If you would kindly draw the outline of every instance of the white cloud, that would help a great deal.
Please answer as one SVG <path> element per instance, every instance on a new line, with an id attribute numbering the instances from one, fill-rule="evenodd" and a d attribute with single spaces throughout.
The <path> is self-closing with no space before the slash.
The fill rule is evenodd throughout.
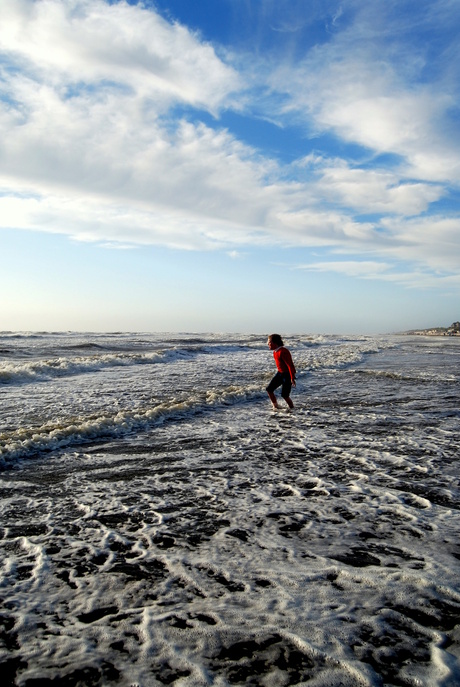
<path id="1" fill-rule="evenodd" d="M 214 111 L 220 107 L 232 91 L 240 87 L 237 73 L 218 58 L 212 46 L 202 43 L 183 26 L 169 24 L 154 12 L 122 2 L 112 4 L 99 0 L 0 0 L 1 23 L 0 36 L 4 51 L 20 60 L 30 73 L 57 87 L 102 82 L 120 84 L 135 91 L 140 96 L 160 99 L 165 98 L 169 101 L 185 102 Z"/>
<path id="2" fill-rule="evenodd" d="M 394 170 L 360 168 L 337 158 L 311 156 L 285 167 L 237 140 L 227 131 L 187 120 L 173 109 L 184 105 L 217 114 L 220 109 L 250 101 L 245 79 L 217 55 L 214 49 L 184 27 L 166 22 L 154 11 L 120 2 L 111 5 L 101 0 L 0 0 L 0 42 L 7 65 L 0 74 L 3 98 L 0 102 L 0 226 L 65 234 L 79 241 L 96 241 L 106 246 L 156 244 L 187 249 L 222 249 L 235 258 L 240 246 L 266 243 L 299 247 L 326 246 L 336 252 L 361 254 L 387 260 L 405 260 L 439 270 L 459 267 L 458 230 L 456 220 L 416 218 L 444 193 L 442 184 L 427 182 L 456 176 L 459 158 L 454 144 L 446 153 L 443 136 L 434 124 L 450 102 L 448 96 L 433 100 L 429 86 L 406 90 L 390 64 L 373 62 L 351 52 L 338 60 L 336 44 L 315 49 L 300 66 L 277 74 L 276 87 L 291 97 L 290 109 L 322 130 L 333 130 L 346 141 L 358 142 L 379 151 L 394 151 L 407 161 Z M 357 277 L 394 278 L 372 262 L 347 262 Z M 356 216 L 363 213 L 388 215 L 379 223 L 359 221 Z"/>
<path id="3" fill-rule="evenodd" d="M 421 182 L 405 181 L 398 174 L 386 170 L 351 168 L 349 164 L 343 160 L 320 158 L 316 156 L 309 156 L 297 164 L 310 168 L 317 179 L 315 186 L 315 196 L 319 195 L 329 203 L 352 209 L 356 213 L 392 213 L 404 216 L 416 215 L 426 211 L 431 203 L 440 199 L 444 193 L 444 188 L 438 184 L 429 184 Z"/>
<path id="4" fill-rule="evenodd" d="M 164 240 L 169 228 L 169 244 L 202 247 L 204 234 L 218 244 L 236 241 L 232 230 L 223 231 L 222 226 L 242 226 L 245 234 L 262 225 L 267 211 L 266 190 L 267 176 L 276 167 L 267 160 L 261 165 L 250 150 L 226 133 L 165 116 L 166 108 L 182 102 L 214 111 L 224 103 L 239 83 L 239 76 L 216 56 L 215 51 L 179 25 L 170 25 L 153 12 L 122 3 L 110 5 L 100 0 L 37 1 L 21 0 L 16 5 L 0 0 L 3 21 L 0 28 L 4 55 L 20 69 L 3 71 L 4 100 L 0 102 L 0 181 L 19 213 L 16 222 L 21 226 L 18 196 L 32 195 L 56 214 L 51 226 L 60 226 L 63 233 L 94 235 L 94 241 L 110 230 L 101 223 L 101 213 L 96 209 L 111 203 L 128 206 L 131 219 L 142 217 L 139 227 L 126 225 L 125 241 Z M 94 221 L 74 222 L 75 214 L 65 218 L 64 207 L 78 197 L 86 215 L 91 207 Z M 30 221 L 30 203 L 24 210 L 32 225 L 39 227 L 38 214 Z"/>
<path id="5" fill-rule="evenodd" d="M 339 261 L 330 260 L 307 264 L 298 265 L 296 269 L 318 272 L 339 274 L 346 277 L 368 280 L 377 280 L 402 285 L 409 288 L 422 289 L 436 288 L 455 289 L 460 288 L 460 275 L 441 275 L 425 270 L 415 268 L 410 270 L 396 269 L 394 264 L 389 262 L 347 260 Z"/>
<path id="6" fill-rule="evenodd" d="M 335 254 L 364 256 L 359 260 L 349 259 L 320 261 L 298 266 L 311 271 L 333 272 L 364 279 L 376 279 L 403 284 L 407 286 L 433 287 L 460 286 L 460 277 L 458 271 L 460 260 L 460 219 L 437 216 L 410 219 L 388 218 L 382 220 L 381 231 L 373 230 L 368 241 L 365 236 L 356 241 L 351 234 L 348 241 L 331 242 L 331 248 Z M 373 256 L 377 260 L 365 260 L 365 256 Z"/>
<path id="7" fill-rule="evenodd" d="M 327 272 L 331 271 L 351 277 L 358 277 L 366 279 L 382 278 L 391 268 L 390 263 L 383 263 L 375 261 L 369 261 L 345 260 L 343 261 L 322 261 L 298 266 L 298 269 L 304 269 L 312 271 Z"/>
<path id="8" fill-rule="evenodd" d="M 388 245 L 384 247 L 383 252 L 400 260 L 406 260 L 428 266 L 439 273 L 451 271 L 458 272 L 460 261 L 460 218 L 456 217 L 432 216 L 428 217 L 412 218 L 403 222 L 398 218 L 386 218 L 381 222 L 389 236 Z"/>
<path id="9" fill-rule="evenodd" d="M 460 140 L 458 120 L 453 112 L 457 106 L 459 93 L 458 70 L 450 67 L 452 59 L 458 59 L 458 51 L 445 63 L 437 64 L 436 74 L 427 79 L 431 56 L 428 52 L 429 42 L 422 47 L 418 44 L 411 52 L 410 37 L 413 27 L 405 26 L 401 16 L 389 16 L 395 7 L 363 3 L 353 3 L 356 14 L 347 29 L 334 34 L 329 42 L 317 46 L 295 65 L 282 63 L 270 78 L 272 87 L 286 95 L 283 112 L 317 133 L 331 132 L 346 142 L 358 144 L 378 153 L 391 152 L 403 159 L 399 173 L 404 177 L 430 181 L 460 184 Z M 425 31 L 433 30 L 429 18 L 444 4 L 438 1 L 422 18 L 426 23 Z M 453 53 L 447 38 L 444 53 Z M 436 27 L 440 32 L 448 26 Z"/>

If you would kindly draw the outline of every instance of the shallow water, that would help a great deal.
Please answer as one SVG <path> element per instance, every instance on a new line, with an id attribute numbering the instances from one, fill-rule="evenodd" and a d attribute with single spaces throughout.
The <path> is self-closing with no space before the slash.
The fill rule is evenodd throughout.
<path id="1" fill-rule="evenodd" d="M 286 339 L 299 372 L 294 412 L 271 410 L 264 388 L 275 371 L 264 337 L 216 335 L 3 335 L 0 339 L 1 460 L 0 489 L 2 566 L 0 631 L 2 671 L 14 685 L 144 685 L 431 685 L 460 685 L 460 597 L 459 380 L 460 340 L 448 338 L 293 336 Z"/>

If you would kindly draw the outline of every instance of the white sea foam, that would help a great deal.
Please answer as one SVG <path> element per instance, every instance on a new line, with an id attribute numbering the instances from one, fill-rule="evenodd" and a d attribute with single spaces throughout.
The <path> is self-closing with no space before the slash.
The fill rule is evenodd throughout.
<path id="1" fill-rule="evenodd" d="M 22 427 L 0 433 L 0 460 L 7 461 L 16 458 L 39 454 L 42 451 L 48 451 L 67 446 L 84 444 L 100 439 L 120 436 L 137 431 L 145 430 L 168 419 L 181 417 L 186 414 L 191 416 L 212 406 L 216 407 L 260 396 L 260 389 L 254 385 L 244 387 L 231 385 L 225 388 L 211 390 L 199 395 L 194 395 L 184 400 L 174 399 L 146 407 L 138 407 L 132 411 L 116 411 L 93 417 L 67 417 L 63 420 L 46 422 L 41 426 Z"/>
<path id="2" fill-rule="evenodd" d="M 0 388 L 4 464 L 0 477 L 1 576 L 0 665 L 13 684 L 28 687 L 35 680 L 91 685 L 264 685 L 365 686 L 389 685 L 451 687 L 460 683 L 460 577 L 458 457 L 460 426 L 458 389 L 459 349 L 445 341 L 449 357 L 408 339 L 319 339 L 305 345 L 307 337 L 288 337 L 299 373 L 294 412 L 271 410 L 263 388 L 275 370 L 264 340 L 228 336 L 170 337 L 137 336 L 130 352 L 128 336 L 99 337 L 97 344 L 126 350 L 103 349 L 102 356 L 134 353 L 142 357 L 177 348 L 193 351 L 151 364 L 108 365 Z M 61 354 L 56 337 L 42 336 L 39 349 L 20 348 L 21 357 L 48 360 L 51 348 Z M 62 346 L 85 345 L 85 337 L 61 336 Z"/>
<path id="3" fill-rule="evenodd" d="M 144 354 L 138 353 L 122 353 L 72 357 L 61 357 L 16 363 L 6 362 L 0 362 L 0 384 L 12 384 L 45 381 L 58 377 L 70 376 L 103 370 L 112 367 L 164 363 L 178 359 L 188 358 L 197 354 L 197 349 L 185 349 L 160 350 Z"/>

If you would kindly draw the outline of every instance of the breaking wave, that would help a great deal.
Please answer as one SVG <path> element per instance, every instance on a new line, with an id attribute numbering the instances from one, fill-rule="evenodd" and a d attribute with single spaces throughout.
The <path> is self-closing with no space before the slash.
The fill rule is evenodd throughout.
<path id="1" fill-rule="evenodd" d="M 0 384 L 23 384 L 47 381 L 51 379 L 100 371 L 106 368 L 137 365 L 148 365 L 167 362 L 192 357 L 200 351 L 196 348 L 183 348 L 162 350 L 146 353 L 111 353 L 98 355 L 71 357 L 61 356 L 53 358 L 16 363 L 6 362 L 0 363 Z"/>
<path id="2" fill-rule="evenodd" d="M 71 446 L 82 445 L 100 440 L 105 440 L 144 430 L 168 420 L 175 419 L 221 406 L 229 405 L 261 396 L 260 385 L 253 384 L 247 387 L 232 385 L 222 389 L 215 389 L 183 399 L 173 399 L 134 410 L 113 411 L 89 416 L 70 417 L 55 421 L 49 421 L 39 426 L 8 430 L 0 433 L 0 461 L 6 464 L 15 459 L 31 456 L 44 451 L 49 451 Z"/>

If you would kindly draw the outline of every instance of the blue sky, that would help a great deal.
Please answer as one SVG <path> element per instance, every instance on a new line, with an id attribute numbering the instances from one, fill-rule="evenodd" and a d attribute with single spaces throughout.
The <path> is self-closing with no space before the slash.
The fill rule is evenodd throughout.
<path id="1" fill-rule="evenodd" d="M 85 0 L 0 0 L 0 172 L 1 330 L 252 331 L 256 332 L 377 333 L 449 324 L 460 317 L 460 3 L 456 0 L 160 0 L 153 2 Z"/>

